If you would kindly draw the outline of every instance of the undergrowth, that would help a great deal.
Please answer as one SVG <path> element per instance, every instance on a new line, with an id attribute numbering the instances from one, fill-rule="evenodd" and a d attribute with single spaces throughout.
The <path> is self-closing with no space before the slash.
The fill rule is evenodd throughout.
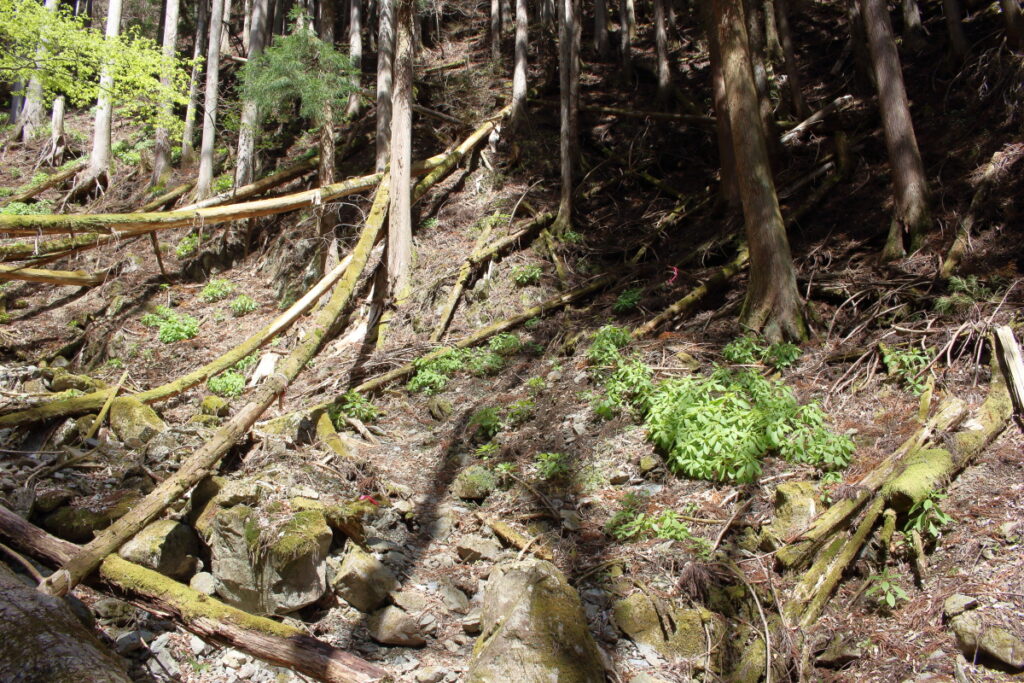
<path id="1" fill-rule="evenodd" d="M 505 367 L 505 358 L 522 351 L 524 347 L 519 337 L 514 334 L 501 334 L 493 337 L 485 348 L 458 349 L 448 349 L 435 358 L 427 360 L 419 360 L 415 362 L 416 372 L 407 384 L 407 389 L 412 392 L 434 395 L 439 393 L 445 389 L 449 380 L 458 373 L 463 371 L 478 377 L 495 375 Z"/>
<path id="2" fill-rule="evenodd" d="M 155 312 L 143 315 L 141 321 L 144 326 L 157 328 L 159 340 L 164 343 L 171 343 L 195 337 L 198 333 L 200 325 L 198 320 L 186 314 L 180 314 L 165 306 L 157 306 Z"/>

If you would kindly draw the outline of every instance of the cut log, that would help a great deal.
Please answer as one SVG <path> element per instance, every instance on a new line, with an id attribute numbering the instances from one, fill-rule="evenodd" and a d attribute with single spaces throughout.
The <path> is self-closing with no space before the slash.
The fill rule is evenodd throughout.
<path id="1" fill-rule="evenodd" d="M 0 201 L 0 207 L 6 206 L 12 203 L 19 202 L 26 202 L 44 191 L 53 187 L 72 177 L 86 166 L 87 162 L 84 160 L 71 165 L 67 168 L 59 171 L 48 176 L 39 182 L 31 184 L 20 192 Z"/>
<path id="2" fill-rule="evenodd" d="M 153 571 L 113 555 L 104 560 L 99 573 L 101 585 L 158 617 L 176 619 L 188 630 L 213 642 L 226 644 L 272 664 L 287 667 L 318 680 L 349 683 L 355 681 L 383 681 L 389 678 L 384 670 L 305 634 L 295 627 L 241 611 Z M 64 564 L 80 550 L 79 546 L 51 536 L 0 505 L 0 533 L 30 555 L 56 565 Z M 88 676 L 82 680 L 95 680 Z"/>
<path id="3" fill-rule="evenodd" d="M 107 274 L 103 272 L 97 273 L 89 273 L 85 271 L 67 271 L 30 268 L 15 266 L 0 266 L 0 281 L 24 281 L 51 284 L 90 287 L 101 285 L 105 281 Z"/>
<path id="4" fill-rule="evenodd" d="M 348 306 L 384 223 L 386 213 L 389 185 L 386 175 L 378 190 L 364 229 L 352 253 L 352 262 L 340 282 L 335 286 L 329 302 L 317 313 L 303 340 L 282 362 L 277 373 L 266 380 L 249 401 L 197 451 L 184 462 L 176 473 L 160 484 L 128 513 L 102 532 L 41 585 L 39 589 L 53 595 L 62 595 L 79 583 L 108 555 L 114 552 L 160 514 L 165 508 L 211 473 L 224 454 L 247 432 L 263 412 L 282 394 L 310 360 L 319 352 L 329 333 Z"/>
<path id="5" fill-rule="evenodd" d="M 238 202 L 264 193 L 289 181 L 316 170 L 318 166 L 319 157 L 313 150 L 303 155 L 300 160 L 288 167 L 266 176 L 252 183 L 217 194 L 206 199 L 180 208 L 181 211 L 194 210 Z"/>

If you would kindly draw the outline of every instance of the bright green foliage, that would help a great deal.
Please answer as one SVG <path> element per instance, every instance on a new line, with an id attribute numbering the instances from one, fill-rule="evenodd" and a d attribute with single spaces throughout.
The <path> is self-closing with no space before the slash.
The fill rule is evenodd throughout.
<path id="1" fill-rule="evenodd" d="M 217 194 L 225 192 L 232 189 L 234 182 L 233 175 L 230 173 L 225 173 L 215 178 L 212 184 L 212 191 Z"/>
<path id="2" fill-rule="evenodd" d="M 506 416 L 506 420 L 510 426 L 520 426 L 534 417 L 535 404 L 532 400 L 526 399 L 513 402 L 509 407 Z"/>
<path id="3" fill-rule="evenodd" d="M 502 356 L 509 356 L 514 355 L 520 351 L 522 347 L 522 342 L 516 334 L 510 333 L 503 333 L 492 337 L 488 343 L 488 348 L 492 351 Z"/>
<path id="4" fill-rule="evenodd" d="M 890 608 L 894 608 L 899 600 L 908 600 L 909 598 L 905 590 L 900 587 L 896 582 L 899 577 L 892 573 L 890 569 L 886 568 L 880 573 L 870 576 L 868 580 L 872 583 L 866 592 L 866 596 L 871 596 L 878 595 L 879 602 L 883 603 Z"/>
<path id="5" fill-rule="evenodd" d="M 649 514 L 642 512 L 647 503 L 646 497 L 630 493 L 623 498 L 621 509 L 615 513 L 606 525 L 605 531 L 616 539 L 624 541 L 654 538 L 677 541 L 690 544 L 693 550 L 703 557 L 707 557 L 710 552 L 710 543 L 705 539 L 693 535 L 689 527 L 675 510 L 663 510 L 659 513 Z"/>
<path id="6" fill-rule="evenodd" d="M 504 366 L 504 360 L 502 356 L 492 351 L 480 349 L 467 350 L 467 352 L 464 356 L 465 368 L 471 374 L 478 377 L 489 376 L 495 375 L 501 371 Z"/>
<path id="7" fill-rule="evenodd" d="M 194 253 L 197 249 L 199 245 L 199 235 L 193 233 L 185 236 L 181 239 L 175 249 L 176 256 L 180 259 L 186 258 Z"/>
<path id="8" fill-rule="evenodd" d="M 242 294 L 233 299 L 229 305 L 233 315 L 237 317 L 243 316 L 255 310 L 258 306 L 257 302 L 247 295 Z"/>
<path id="9" fill-rule="evenodd" d="M 225 279 L 216 278 L 209 281 L 200 292 L 199 296 L 200 300 L 206 303 L 212 303 L 223 299 L 227 297 L 231 294 L 235 287 L 233 283 Z"/>
<path id="10" fill-rule="evenodd" d="M 134 167 L 141 165 L 142 156 L 142 152 L 155 146 L 155 140 L 147 138 L 133 145 L 125 141 L 119 141 L 112 146 L 112 153 L 120 162 L 127 166 Z"/>
<path id="11" fill-rule="evenodd" d="M 636 309 L 644 291 L 640 288 L 629 288 L 620 293 L 612 307 L 612 311 L 617 314 L 625 314 L 631 312 Z"/>
<path id="12" fill-rule="evenodd" d="M 471 417 L 468 423 L 469 428 L 475 428 L 477 436 L 484 441 L 488 441 L 494 437 L 504 426 L 497 407 L 491 406 L 476 411 Z"/>
<path id="13" fill-rule="evenodd" d="M 929 496 L 912 506 L 908 513 L 907 521 L 904 528 L 906 532 L 916 531 L 936 539 L 940 536 L 942 527 L 952 522 L 953 518 L 939 508 L 939 502 L 948 496 L 932 490 Z"/>
<path id="14" fill-rule="evenodd" d="M 373 422 L 378 419 L 382 411 L 374 405 L 360 393 L 353 391 L 348 391 L 342 397 L 340 403 L 340 408 L 343 413 L 349 417 L 365 422 Z"/>
<path id="15" fill-rule="evenodd" d="M 234 368 L 239 371 L 244 372 L 257 363 L 258 359 L 257 355 L 254 353 L 246 356 L 234 364 Z"/>
<path id="16" fill-rule="evenodd" d="M 920 395 L 925 389 L 927 385 L 926 377 L 922 373 L 929 363 L 929 353 L 917 347 L 902 348 L 879 344 L 889 377 L 900 378 L 908 389 L 916 395 Z"/>
<path id="17" fill-rule="evenodd" d="M 751 336 L 744 336 L 736 339 L 723 348 L 722 353 L 726 360 L 734 364 L 753 365 L 762 363 L 778 370 L 791 366 L 800 355 L 801 351 L 796 345 L 789 343 L 782 343 L 766 345 L 756 338 Z"/>
<path id="18" fill-rule="evenodd" d="M 438 357 L 427 361 L 415 361 L 416 372 L 407 384 L 407 390 L 414 392 L 422 392 L 430 395 L 440 393 L 447 385 L 448 380 L 457 372 L 465 371 L 475 376 L 488 376 L 496 374 L 505 366 L 504 357 L 490 348 L 484 349 L 477 348 L 469 349 L 448 349 Z M 515 353 L 511 350 L 513 343 L 518 344 L 520 340 L 514 335 L 499 335 L 498 348 L 505 352 Z"/>
<path id="19" fill-rule="evenodd" d="M 592 366 L 605 367 L 613 367 L 619 362 L 620 358 L 619 350 L 628 344 L 631 338 L 628 330 L 611 325 L 606 325 L 598 330 L 595 334 L 592 342 L 587 351 L 587 357 Z"/>
<path id="20" fill-rule="evenodd" d="M 272 43 L 257 58 L 249 60 L 240 71 L 243 97 L 254 101 L 262 115 L 276 112 L 284 118 L 290 118 L 294 103 L 298 102 L 300 115 L 319 126 L 341 122 L 349 95 L 353 90 L 355 72 L 347 55 L 337 51 L 334 47 L 320 40 L 312 29 L 312 22 L 304 21 L 288 35 L 275 36 Z M 335 121 L 324 121 L 327 104 L 334 115 Z"/>
<path id="21" fill-rule="evenodd" d="M 121 116 L 166 126 L 172 131 L 180 129 L 181 121 L 177 116 L 164 120 L 162 103 L 185 104 L 191 61 L 164 58 L 157 44 L 134 28 L 124 32 L 117 38 L 105 39 L 101 22 L 98 27 L 86 27 L 84 14 L 74 18 L 70 6 L 64 5 L 51 12 L 34 0 L 0 0 L 0 80 L 7 82 L 27 82 L 34 76 L 42 86 L 47 101 L 58 95 L 65 95 L 72 106 L 88 106 L 94 104 L 99 93 L 99 74 L 105 64 L 114 78 L 110 94 Z M 169 87 L 160 83 L 161 74 L 169 77 Z"/>
<path id="22" fill-rule="evenodd" d="M 542 273 L 541 265 L 533 264 L 515 267 L 512 271 L 511 276 L 514 283 L 520 287 L 524 287 L 538 284 Z"/>
<path id="23" fill-rule="evenodd" d="M 141 321 L 145 326 L 158 328 L 158 339 L 164 343 L 170 343 L 195 337 L 198 333 L 200 325 L 198 320 L 186 314 L 179 314 L 165 306 L 157 306 L 156 311 L 142 316 Z"/>
<path id="24" fill-rule="evenodd" d="M 549 480 L 560 478 L 568 474 L 570 470 L 567 455 L 560 453 L 545 452 L 536 454 L 535 461 L 538 474 L 542 479 Z"/>
<path id="25" fill-rule="evenodd" d="M 493 442 L 488 442 L 477 447 L 474 452 L 477 457 L 484 460 L 488 459 L 493 455 L 497 453 L 499 449 L 499 445 Z"/>
<path id="26" fill-rule="evenodd" d="M 53 207 L 51 202 L 47 200 L 41 200 L 33 203 L 13 202 L 0 209 L 0 215 L 39 215 L 52 213 Z"/>
<path id="27" fill-rule="evenodd" d="M 531 393 L 536 394 L 540 393 L 547 389 L 547 381 L 542 377 L 533 377 L 526 381 L 525 386 Z"/>
<path id="28" fill-rule="evenodd" d="M 977 276 L 971 275 L 964 278 L 956 276 L 951 277 L 948 284 L 950 295 L 940 297 L 935 301 L 934 308 L 937 312 L 945 315 L 952 314 L 961 314 L 971 309 L 977 302 L 989 299 L 994 296 L 994 291 L 978 280 Z"/>
<path id="29" fill-rule="evenodd" d="M 236 397 L 243 393 L 245 386 L 245 377 L 240 372 L 230 369 L 208 379 L 207 383 L 207 387 L 210 392 L 223 397 Z"/>

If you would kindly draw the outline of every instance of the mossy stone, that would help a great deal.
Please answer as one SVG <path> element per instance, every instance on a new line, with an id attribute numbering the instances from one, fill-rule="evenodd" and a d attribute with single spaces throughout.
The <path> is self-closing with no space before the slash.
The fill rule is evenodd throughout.
<path id="1" fill-rule="evenodd" d="M 73 374 L 62 368 L 55 368 L 50 381 L 50 390 L 54 392 L 61 392 L 71 390 L 76 390 L 84 392 L 90 392 L 108 388 L 106 383 L 84 375 L 79 375 Z"/>
<path id="2" fill-rule="evenodd" d="M 696 666 L 702 667 L 706 659 L 709 632 L 713 643 L 720 641 L 725 625 L 722 617 L 706 609 L 681 609 L 673 605 L 662 605 L 663 614 L 659 614 L 658 608 L 644 592 L 636 592 L 613 604 L 613 618 L 619 629 L 636 642 L 651 647 L 668 660 L 691 659 Z M 667 634 L 663 624 L 671 624 L 675 628 Z M 718 653 L 712 653 L 713 667 L 717 665 Z"/>
<path id="3" fill-rule="evenodd" d="M 806 529 L 822 510 L 822 506 L 816 484 L 809 481 L 796 481 L 779 484 L 775 493 L 775 516 L 771 523 L 763 527 L 761 546 L 766 551 L 775 550 L 785 544 L 785 540 Z"/>
<path id="4" fill-rule="evenodd" d="M 496 475 L 489 469 L 482 465 L 474 465 L 459 473 L 452 485 L 452 491 L 455 496 L 467 500 L 483 500 L 494 491 L 498 483 Z"/>
<path id="5" fill-rule="evenodd" d="M 120 490 L 87 499 L 80 499 L 57 509 L 44 518 L 42 524 L 44 528 L 60 538 L 77 543 L 84 543 L 92 540 L 95 532 L 105 529 L 117 519 L 129 512 L 141 498 L 141 494 L 134 490 Z"/>
<path id="6" fill-rule="evenodd" d="M 166 430 L 167 426 L 152 408 L 133 397 L 128 396 L 116 398 L 111 402 L 110 413 L 110 424 L 114 432 L 123 443 L 133 439 L 137 439 L 144 443 L 148 442 L 153 436 Z"/>
<path id="7" fill-rule="evenodd" d="M 211 429 L 215 429 L 221 425 L 221 419 L 215 416 L 201 413 L 189 418 L 188 423 Z"/>
<path id="8" fill-rule="evenodd" d="M 227 401 L 218 396 L 212 395 L 208 395 L 202 401 L 200 408 L 201 414 L 209 416 L 220 417 L 226 417 L 229 413 L 229 405 Z"/>

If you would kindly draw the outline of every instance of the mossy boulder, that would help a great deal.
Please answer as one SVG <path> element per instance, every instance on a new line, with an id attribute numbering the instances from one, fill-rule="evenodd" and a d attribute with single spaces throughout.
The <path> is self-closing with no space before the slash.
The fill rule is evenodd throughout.
<path id="1" fill-rule="evenodd" d="M 167 426 L 152 408 L 133 397 L 128 396 L 115 399 L 111 402 L 110 413 L 110 424 L 114 432 L 123 443 L 136 438 L 144 444 L 156 435 L 165 431 Z"/>
<path id="2" fill-rule="evenodd" d="M 198 550 L 198 540 L 194 531 L 185 525 L 173 520 L 160 520 L 147 526 L 119 550 L 118 554 L 126 560 L 146 567 L 172 578 L 185 580 L 194 572 Z"/>
<path id="3" fill-rule="evenodd" d="M 710 633 L 712 645 L 720 642 L 725 629 L 725 622 L 722 617 L 706 609 L 683 609 L 667 604 L 656 605 L 645 592 L 636 592 L 613 604 L 613 619 L 620 630 L 634 641 L 651 647 L 669 661 L 690 660 L 695 667 L 703 669 L 708 658 L 708 637 Z M 720 654 L 716 647 L 711 654 L 712 666 L 717 670 Z"/>
<path id="4" fill-rule="evenodd" d="M 200 414 L 219 418 L 228 416 L 229 412 L 229 405 L 227 401 L 218 396 L 212 395 L 208 395 L 202 401 L 200 407 Z"/>
<path id="5" fill-rule="evenodd" d="M 200 413 L 189 418 L 188 423 L 191 424 L 210 429 L 215 429 L 221 425 L 221 421 L 220 418 L 210 415 Z"/>
<path id="6" fill-rule="evenodd" d="M 116 520 L 131 510 L 141 497 L 140 492 L 133 490 L 118 490 L 94 496 L 73 500 L 68 504 L 58 508 L 42 519 L 42 526 L 56 536 L 75 543 L 86 543 L 93 539 L 95 532 L 105 529 Z"/>
<path id="7" fill-rule="evenodd" d="M 473 465 L 459 473 L 452 485 L 452 492 L 456 497 L 466 500 L 483 500 L 494 491 L 498 483 L 496 475 L 484 465 Z"/>
<path id="8" fill-rule="evenodd" d="M 1003 668 L 1019 671 L 1024 670 L 1024 641 L 1005 628 L 985 624 L 979 612 L 966 612 L 955 617 L 949 623 L 956 637 L 958 647 L 969 661 L 981 660 L 995 663 Z"/>
<path id="9" fill-rule="evenodd" d="M 821 513 L 823 508 L 817 487 L 813 482 L 805 481 L 779 483 L 775 495 L 775 515 L 773 520 L 762 529 L 761 547 L 766 551 L 773 551 L 785 544 L 786 540 L 808 528 L 813 520 Z"/>
<path id="10" fill-rule="evenodd" d="M 473 658 L 466 676 L 467 683 L 502 683 L 509 681 L 536 683 L 555 681 L 562 683 L 603 683 L 605 676 L 599 652 L 590 632 L 578 593 L 567 582 L 563 574 L 551 563 L 539 559 L 496 566 L 491 573 L 484 593 L 481 615 L 482 632 L 474 647 Z"/>
<path id="11" fill-rule="evenodd" d="M 54 392 L 61 392 L 71 390 L 75 390 L 83 392 L 90 392 L 108 388 L 106 383 L 84 375 L 78 375 L 70 373 L 65 369 L 61 368 L 55 368 L 52 372 L 52 376 L 50 380 L 50 390 Z"/>
<path id="12" fill-rule="evenodd" d="M 384 605 L 388 598 L 389 593 L 398 588 L 399 584 L 391 570 L 373 556 L 351 542 L 332 580 L 332 586 L 337 594 L 358 610 L 369 613 Z"/>

